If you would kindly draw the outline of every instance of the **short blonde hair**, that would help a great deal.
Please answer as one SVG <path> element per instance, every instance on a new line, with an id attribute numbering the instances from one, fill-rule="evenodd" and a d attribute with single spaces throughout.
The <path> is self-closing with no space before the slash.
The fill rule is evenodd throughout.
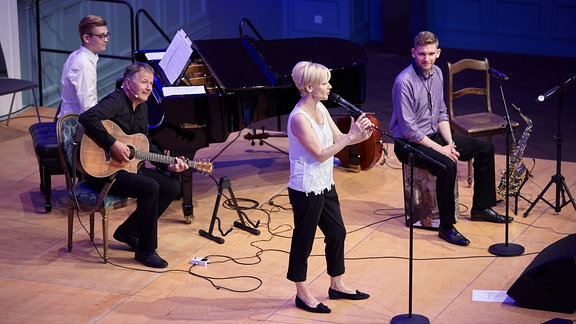
<path id="1" fill-rule="evenodd" d="M 318 85 L 330 79 L 331 73 L 329 69 L 322 64 L 306 61 L 302 61 L 297 63 L 294 67 L 292 71 L 292 78 L 298 90 L 300 91 L 301 95 L 307 92 L 306 89 L 307 86 L 313 86 Z"/>

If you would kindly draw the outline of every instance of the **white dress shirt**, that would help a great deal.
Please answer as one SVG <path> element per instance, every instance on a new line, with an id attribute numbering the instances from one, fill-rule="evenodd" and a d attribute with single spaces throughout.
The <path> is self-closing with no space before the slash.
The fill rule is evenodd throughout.
<path id="1" fill-rule="evenodd" d="M 59 117 L 69 114 L 80 114 L 98 103 L 97 90 L 97 67 L 98 55 L 93 53 L 84 46 L 80 46 L 80 48 L 72 53 L 70 55 L 64 64 L 61 78 L 62 90 L 61 95 L 62 99 Z"/>

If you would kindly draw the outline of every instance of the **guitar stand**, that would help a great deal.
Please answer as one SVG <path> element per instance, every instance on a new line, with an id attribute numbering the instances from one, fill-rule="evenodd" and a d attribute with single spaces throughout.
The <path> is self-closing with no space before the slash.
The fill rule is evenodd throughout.
<path id="1" fill-rule="evenodd" d="M 249 219 L 245 213 L 240 210 L 238 204 L 231 187 L 231 183 L 228 177 L 223 177 L 219 179 L 218 190 L 218 194 L 216 199 L 213 213 L 209 229 L 209 231 L 199 230 L 199 234 L 204 237 L 216 242 L 220 244 L 224 244 L 224 238 L 213 235 L 214 226 L 216 221 L 218 222 L 218 229 L 223 237 L 227 235 L 232 231 L 232 227 L 225 232 L 221 228 L 221 220 L 217 215 L 223 189 L 227 188 L 232 199 L 233 207 L 236 211 L 241 222 L 235 221 L 234 226 L 249 232 L 255 235 L 259 235 L 260 231 L 256 229 L 260 222 L 259 221 L 255 224 Z M 246 226 L 246 222 L 250 224 L 253 227 Z"/>

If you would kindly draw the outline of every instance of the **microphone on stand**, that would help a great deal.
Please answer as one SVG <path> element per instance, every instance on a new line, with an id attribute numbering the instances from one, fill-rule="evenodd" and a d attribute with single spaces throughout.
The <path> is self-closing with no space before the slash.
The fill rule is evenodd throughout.
<path id="1" fill-rule="evenodd" d="M 507 80 L 510 78 L 504 74 L 498 71 L 492 68 L 491 67 L 488 71 L 489 74 L 493 77 L 499 80 Z"/>
<path id="2" fill-rule="evenodd" d="M 539 102 L 543 102 L 549 97 L 555 94 L 560 88 L 559 86 L 556 86 L 547 91 L 543 94 L 538 96 L 536 99 Z"/>
<path id="3" fill-rule="evenodd" d="M 329 99 L 340 105 L 348 110 L 349 114 L 357 120 L 359 116 L 363 114 L 364 112 L 359 108 L 348 102 L 336 93 L 330 93 L 329 95 Z"/>

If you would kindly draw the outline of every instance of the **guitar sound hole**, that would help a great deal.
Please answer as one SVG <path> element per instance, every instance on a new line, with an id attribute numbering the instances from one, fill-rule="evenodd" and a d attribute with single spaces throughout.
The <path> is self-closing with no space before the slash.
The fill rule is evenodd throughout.
<path id="1" fill-rule="evenodd" d="M 130 146 L 129 145 L 130 152 L 129 159 L 133 159 L 135 156 L 135 151 L 134 147 Z"/>

